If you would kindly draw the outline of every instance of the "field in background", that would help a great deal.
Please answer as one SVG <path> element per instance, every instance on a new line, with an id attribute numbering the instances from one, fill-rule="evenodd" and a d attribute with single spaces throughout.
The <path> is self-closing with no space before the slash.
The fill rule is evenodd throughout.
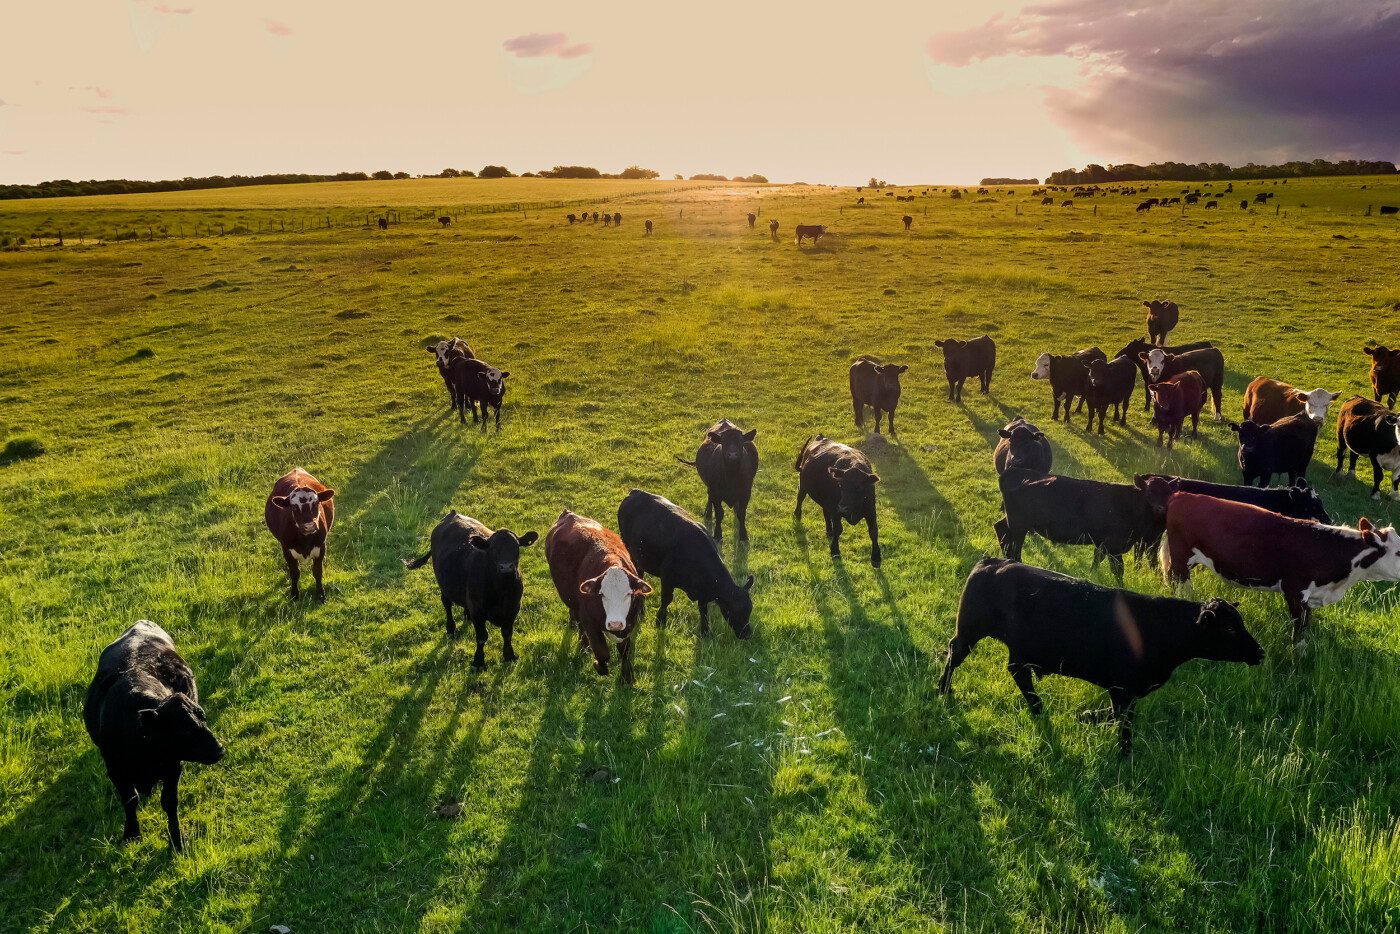
<path id="1" fill-rule="evenodd" d="M 1143 330 L 1142 298 L 1173 297 L 1183 310 L 1174 341 L 1213 339 L 1227 356 L 1226 415 L 1237 418 L 1244 384 L 1259 374 L 1348 393 L 1368 391 L 1364 342 L 1400 343 L 1400 223 L 1364 208 L 1400 202 L 1400 180 L 1339 179 L 1237 184 L 1221 210 L 1133 212 L 1140 195 L 1046 208 L 1024 193 L 919 197 L 912 205 L 850 190 L 617 182 L 423 180 L 0 203 L 0 236 L 78 230 L 400 211 L 399 225 L 32 248 L 0 253 L 0 450 L 0 585 L 0 914 L 13 929 L 460 930 L 1214 929 L 1369 930 L 1400 925 L 1400 648 L 1395 587 L 1366 585 L 1316 616 L 1307 656 L 1293 654 L 1281 598 L 1237 591 L 1198 571 L 1195 594 L 1237 598 L 1269 657 L 1259 669 L 1193 663 L 1140 707 L 1135 755 L 1120 760 L 1112 730 L 1076 720 L 1100 695 L 1085 684 L 1047 678 L 1045 721 L 1029 718 L 997 644 L 985 641 L 958 672 L 955 703 L 934 693 L 963 576 L 994 544 L 999 499 L 989 454 L 998 426 L 1022 413 L 1050 433 L 1059 472 L 1116 481 L 1147 470 L 1234 480 L 1234 435 L 1213 421 L 1171 453 L 1157 449 L 1140 407 L 1103 437 L 1049 421 L 1049 390 L 1027 378 L 1037 353 L 1098 344 L 1111 354 Z M 740 644 L 717 617 L 714 638 L 698 640 L 694 605 L 679 597 L 668 630 L 640 629 L 636 690 L 595 676 L 570 635 L 538 546 L 522 556 L 526 593 L 514 666 L 503 666 L 493 631 L 485 674 L 470 671 L 471 639 L 447 645 L 431 573 L 402 570 L 448 507 L 503 528 L 544 531 L 565 506 L 611 524 L 629 487 L 650 488 L 699 513 L 703 489 L 673 455 L 691 456 L 705 426 L 724 415 L 758 431 L 761 464 L 747 552 L 723 542 L 731 567 L 755 574 L 755 639 Z M 81 703 L 99 649 L 138 617 L 166 626 L 196 671 L 213 728 L 230 751 L 217 767 L 190 766 L 182 783 L 187 855 L 170 859 L 157 804 L 142 807 L 143 840 L 120 847 L 120 808 L 81 723 Z M 816 431 L 864 447 L 878 468 L 884 569 L 871 570 L 864 527 L 846 530 L 844 565 L 830 563 L 816 512 L 794 527 L 795 450 Z M 261 515 L 273 479 L 298 464 L 338 490 L 324 604 L 287 602 L 285 570 Z M 424 343 L 457 334 L 513 375 L 500 434 L 456 424 Z M 908 364 L 897 444 L 862 434 L 852 424 L 845 368 L 861 352 Z M 948 403 L 936 338 L 987 332 L 1000 344 L 992 394 Z M 1369 477 L 1332 479 L 1330 424 L 1310 475 L 1336 517 L 1394 523 L 1396 504 L 1369 501 Z M 606 199 L 624 225 L 569 227 L 559 209 L 464 216 L 444 230 L 432 218 L 446 206 Z M 1026 560 L 1089 577 L 1090 551 L 1029 540 Z M 831 224 L 819 248 L 794 248 L 795 223 Z M 1165 592 L 1150 568 L 1129 566 L 1129 587 Z M 1237 201 L 1262 189 L 1279 204 L 1240 212 Z M 434 806 L 458 801 L 461 818 L 439 819 Z"/>

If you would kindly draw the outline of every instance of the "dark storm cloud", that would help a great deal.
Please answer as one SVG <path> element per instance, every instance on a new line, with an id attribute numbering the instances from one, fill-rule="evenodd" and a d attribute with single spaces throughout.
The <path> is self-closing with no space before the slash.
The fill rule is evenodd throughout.
<path id="1" fill-rule="evenodd" d="M 1068 56 L 1084 63 L 1084 78 L 1076 88 L 1047 88 L 1046 103 L 1056 117 L 1090 146 L 1115 148 L 1139 157 L 1238 161 L 1329 156 L 1393 159 L 1400 155 L 1400 3 L 1365 0 L 1318 2 L 1311 0 L 1182 0 L 1140 5 L 1111 0 L 1072 0 L 1030 7 L 1011 17 L 996 17 L 973 29 L 936 36 L 928 42 L 928 53 L 939 63 L 960 66 L 1003 56 Z"/>

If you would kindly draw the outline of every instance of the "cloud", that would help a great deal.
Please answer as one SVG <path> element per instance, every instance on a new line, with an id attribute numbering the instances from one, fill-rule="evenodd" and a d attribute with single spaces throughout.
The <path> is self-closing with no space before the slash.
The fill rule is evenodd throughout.
<path id="1" fill-rule="evenodd" d="M 81 108 L 83 112 L 96 115 L 109 116 L 125 116 L 129 114 L 129 109 L 125 107 L 112 105 L 102 105 L 100 106 L 85 106 Z"/>
<path id="2" fill-rule="evenodd" d="M 153 6 L 153 10 L 158 13 L 180 15 L 186 15 L 190 14 L 194 11 L 194 7 L 173 7 L 163 3 L 159 3 Z"/>
<path id="3" fill-rule="evenodd" d="M 1148 5 L 1127 4 L 1117 0 L 1066 0 L 1030 6 L 1012 16 L 997 16 L 972 29 L 931 37 L 926 48 L 934 62 L 958 67 L 1007 56 L 1068 59 L 1078 63 L 1081 78 L 1069 87 L 1042 88 L 1049 113 L 1092 149 L 1131 153 L 1136 158 L 1203 158 L 1236 161 L 1334 156 L 1393 159 L 1400 155 L 1400 72 L 1395 56 L 1400 44 L 1400 7 L 1391 0 L 1339 0 L 1324 5 L 1307 0 L 1186 0 Z"/>
<path id="4" fill-rule="evenodd" d="M 91 85 L 85 86 L 69 86 L 68 90 L 73 91 L 86 91 L 95 94 L 98 98 L 105 99 L 110 99 L 112 95 L 111 90 L 104 87 Z"/>
<path id="5" fill-rule="evenodd" d="M 24 155 L 26 151 L 19 149 L 7 149 L 3 151 L 3 155 L 16 156 Z"/>
<path id="6" fill-rule="evenodd" d="M 519 36 L 506 40 L 502 48 L 520 58 L 533 58 L 553 56 L 563 59 L 574 59 L 590 53 L 593 49 L 590 43 L 569 43 L 567 34 L 562 33 L 532 33 Z"/>
<path id="7" fill-rule="evenodd" d="M 285 37 L 291 35 L 293 31 L 290 26 L 280 21 L 269 19 L 265 19 L 264 23 L 267 32 L 273 35 Z"/>

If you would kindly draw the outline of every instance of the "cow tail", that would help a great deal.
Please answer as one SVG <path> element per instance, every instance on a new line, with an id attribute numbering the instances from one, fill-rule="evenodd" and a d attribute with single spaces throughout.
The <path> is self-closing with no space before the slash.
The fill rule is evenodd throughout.
<path id="1" fill-rule="evenodd" d="M 697 466 L 696 461 L 686 460 L 678 455 L 675 455 L 676 459 L 681 463 L 685 465 L 693 467 Z"/>
<path id="2" fill-rule="evenodd" d="M 814 436 L 808 438 L 804 443 L 797 456 L 794 466 L 795 470 L 800 471 L 802 467 L 808 448 L 814 439 Z"/>
<path id="3" fill-rule="evenodd" d="M 431 550 L 420 557 L 413 559 L 401 559 L 402 562 L 406 569 L 412 570 L 420 568 L 426 564 L 431 559 Z"/>

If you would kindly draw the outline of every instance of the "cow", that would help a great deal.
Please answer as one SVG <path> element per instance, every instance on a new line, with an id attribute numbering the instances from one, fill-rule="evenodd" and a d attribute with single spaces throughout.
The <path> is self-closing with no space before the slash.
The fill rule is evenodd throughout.
<path id="1" fill-rule="evenodd" d="M 404 566 L 411 570 L 420 568 L 431 560 L 445 615 L 447 637 L 456 640 L 457 633 L 452 606 L 460 606 L 474 628 L 476 644 L 472 665 L 478 672 L 486 667 L 485 653 L 489 623 L 501 629 L 503 661 L 509 663 L 518 660 L 512 642 L 513 630 L 521 605 L 523 584 L 519 569 L 520 549 L 535 544 L 539 535 L 532 530 L 518 536 L 508 529 L 492 530 L 479 521 L 451 510 L 432 530 L 428 552 L 414 559 L 401 559 Z"/>
<path id="2" fill-rule="evenodd" d="M 376 220 L 379 230 L 387 230 L 388 226 L 388 222 L 387 218 L 381 217 Z"/>
<path id="3" fill-rule="evenodd" d="M 849 383 L 856 426 L 863 429 L 864 409 L 868 406 L 872 409 L 875 419 L 875 433 L 880 435 L 880 423 L 882 414 L 888 414 L 890 436 L 897 436 L 894 419 L 895 413 L 901 394 L 900 376 L 909 369 L 907 365 L 881 364 L 866 356 L 861 356 L 849 368 Z"/>
<path id="4" fill-rule="evenodd" d="M 1332 521 L 1323 504 L 1320 495 L 1303 479 L 1296 480 L 1291 486 L 1261 488 L 1250 486 L 1223 484 L 1158 474 L 1146 474 L 1134 476 L 1134 486 L 1144 490 L 1148 482 L 1154 479 L 1165 481 L 1173 492 L 1188 492 L 1252 505 L 1295 518 L 1328 523 Z"/>
<path id="5" fill-rule="evenodd" d="M 1209 200 L 1205 205 L 1205 209 L 1209 210 L 1212 209 L 1218 209 L 1219 205 L 1218 200 Z"/>
<path id="6" fill-rule="evenodd" d="M 595 223 L 599 220 L 599 214 L 596 210 L 591 213 L 592 222 Z"/>
<path id="7" fill-rule="evenodd" d="M 776 219 L 772 219 L 769 224 L 770 236 L 773 242 L 778 242 L 779 221 Z"/>
<path id="8" fill-rule="evenodd" d="M 826 534 L 830 544 L 830 554 L 833 560 L 840 560 L 839 540 L 842 530 L 842 519 L 853 526 L 865 520 L 871 542 L 871 565 L 879 569 L 882 558 L 878 537 L 875 486 L 880 480 L 863 452 L 817 434 L 805 442 L 799 452 L 794 466 L 799 473 L 798 492 L 794 520 L 801 523 L 803 500 L 810 495 L 824 513 Z"/>
<path id="9" fill-rule="evenodd" d="M 209 729 L 192 670 L 177 651 L 171 637 L 156 623 L 141 619 L 103 649 L 85 698 L 84 719 L 87 732 L 98 749 L 125 814 L 123 842 L 136 839 L 140 834 L 137 812 L 141 796 L 150 797 L 157 783 L 162 784 L 161 805 L 166 815 L 170 847 L 175 852 L 183 851 L 178 790 L 184 762 L 215 765 L 224 755 L 224 748 Z"/>
<path id="10" fill-rule="evenodd" d="M 603 222 L 605 226 L 610 226 L 612 222 L 612 215 L 609 213 L 603 213 L 602 218 Z"/>
<path id="11" fill-rule="evenodd" d="M 1290 415 L 1305 413 L 1320 425 L 1325 421 L 1329 405 L 1339 397 L 1340 393 L 1332 393 L 1320 388 L 1305 393 L 1286 383 L 1261 376 L 1253 380 L 1246 389 L 1243 406 L 1243 418 L 1259 424 L 1270 424 Z"/>
<path id="12" fill-rule="evenodd" d="M 1400 390 L 1400 349 L 1390 349 L 1383 345 L 1363 348 L 1363 352 L 1372 358 L 1370 373 L 1370 379 L 1373 389 L 1374 401 L 1380 402 L 1383 396 L 1387 397 L 1386 402 L 1387 407 L 1394 409 Z"/>
<path id="13" fill-rule="evenodd" d="M 640 622 L 645 597 L 654 591 L 640 576 L 622 539 L 614 532 L 592 519 L 565 509 L 545 535 L 545 553 L 551 576 L 561 600 L 568 610 L 570 622 L 577 630 L 581 647 L 593 652 L 595 673 L 606 676 L 609 672 L 610 644 L 616 645 L 621 668 L 621 681 L 629 686 L 634 684 L 632 658 L 636 631 Z"/>
<path id="14" fill-rule="evenodd" d="M 1261 192 L 1255 194 L 1254 203 L 1261 204 L 1266 204 L 1269 196 L 1268 193 Z"/>
<path id="15" fill-rule="evenodd" d="M 1150 383 L 1146 361 L 1140 355 L 1154 349 L 1154 345 L 1141 338 L 1135 338 L 1117 353 L 1117 357 L 1128 356 L 1137 366 L 1142 376 L 1145 389 L 1145 410 L 1150 412 L 1152 401 L 1149 389 Z M 1157 348 L 1168 354 L 1178 354 L 1201 349 L 1210 349 L 1213 345 L 1208 340 L 1167 347 L 1163 346 Z"/>
<path id="16" fill-rule="evenodd" d="M 1137 369 L 1132 361 L 1119 356 L 1110 361 L 1095 359 L 1089 365 L 1086 398 L 1090 415 L 1085 430 L 1092 430 L 1095 416 L 1099 417 L 1099 435 L 1105 434 L 1104 424 L 1108 407 L 1113 405 L 1115 421 L 1126 426 L 1128 408 L 1136 383 Z"/>
<path id="17" fill-rule="evenodd" d="M 1400 212 L 1400 206 L 1381 205 L 1379 212 L 1381 216 L 1394 215 Z"/>
<path id="18" fill-rule="evenodd" d="M 709 606 L 715 603 L 738 639 L 747 640 L 751 635 L 752 598 L 750 592 L 755 579 L 750 574 L 742 587 L 735 582 L 726 567 L 715 543 L 703 526 L 682 508 L 661 496 L 633 488 L 618 509 L 618 530 L 640 573 L 653 575 L 661 581 L 661 595 L 656 626 L 663 627 L 675 590 L 679 589 L 698 604 L 701 636 L 709 636 Z"/>
<path id="19" fill-rule="evenodd" d="M 902 218 L 903 227 L 905 231 L 910 231 L 913 221 L 913 217 L 909 215 L 903 215 Z"/>
<path id="20" fill-rule="evenodd" d="M 1041 203 L 1042 206 L 1049 205 L 1053 206 L 1055 200 L 1053 196 L 1047 196 L 1042 198 Z"/>
<path id="21" fill-rule="evenodd" d="M 968 377 L 978 377 L 981 392 L 987 395 L 996 361 L 996 344 L 989 336 L 983 335 L 970 340 L 950 339 L 939 339 L 934 341 L 935 346 L 942 349 L 945 373 L 948 383 L 948 397 L 950 401 L 961 401 L 963 385 Z"/>
<path id="22" fill-rule="evenodd" d="M 1214 347 L 1177 353 L 1169 353 L 1160 347 L 1139 354 L 1138 360 L 1146 367 L 1146 377 L 1150 383 L 1156 383 L 1192 369 L 1199 373 L 1207 390 L 1211 393 L 1216 421 L 1223 421 L 1222 398 L 1225 367 L 1223 353 Z"/>
<path id="23" fill-rule="evenodd" d="M 452 363 L 455 359 L 471 359 L 475 356 L 473 350 L 465 341 L 455 337 L 449 340 L 443 339 L 425 349 L 434 356 L 437 368 L 448 390 L 450 403 L 456 412 L 457 400 L 451 375 Z M 473 413 L 475 419 L 475 407 Z"/>
<path id="24" fill-rule="evenodd" d="M 333 525 L 335 512 L 334 492 L 300 467 L 296 467 L 277 480 L 265 504 L 265 523 L 278 542 L 287 566 L 291 586 L 290 597 L 294 600 L 299 598 L 300 561 L 311 560 L 317 599 L 324 600 L 323 569 L 329 531 Z"/>
<path id="25" fill-rule="evenodd" d="M 612 220 L 615 227 L 620 225 L 622 222 L 622 214 L 619 212 L 614 212 Z"/>
<path id="26" fill-rule="evenodd" d="M 570 225 L 574 225 L 578 219 L 577 215 L 573 213 L 570 213 L 565 216 L 567 221 Z"/>
<path id="27" fill-rule="evenodd" d="M 1071 199 L 1065 199 L 1062 204 L 1062 208 L 1074 208 L 1074 201 Z"/>
<path id="28" fill-rule="evenodd" d="M 1349 474 L 1354 477 L 1358 458 L 1362 454 L 1369 458 L 1373 472 L 1373 499 L 1381 499 L 1380 487 L 1386 469 L 1391 472 L 1392 496 L 1400 489 L 1400 416 L 1377 403 L 1354 395 L 1338 411 L 1337 434 L 1336 474 L 1341 475 L 1344 455 L 1350 453 Z"/>
<path id="29" fill-rule="evenodd" d="M 989 557 L 977 562 L 965 583 L 939 689 L 940 694 L 950 695 L 952 674 L 982 638 L 991 637 L 1008 646 L 1008 671 L 1020 690 L 1033 717 L 1042 714 L 1042 704 L 1034 679 L 1057 674 L 1093 683 L 1109 692 L 1110 709 L 1086 712 L 1081 718 L 1088 723 L 1113 718 L 1118 724 L 1120 754 L 1131 753 L 1133 709 L 1136 701 L 1164 685 L 1183 662 L 1197 659 L 1258 665 L 1265 653 L 1245 627 L 1237 605 L 1215 597 L 1203 604 L 1182 599 L 1150 596 L 1102 586 L 1040 568 Z"/>
<path id="30" fill-rule="evenodd" d="M 1248 199 L 1241 199 L 1239 203 L 1240 210 L 1248 210 L 1250 205 Z"/>
<path id="31" fill-rule="evenodd" d="M 756 226 L 757 215 L 751 212 L 746 214 L 747 223 L 749 228 L 752 229 Z"/>
<path id="32" fill-rule="evenodd" d="M 1137 212 L 1150 211 L 1153 206 L 1152 200 L 1142 202 L 1136 206 L 1135 211 Z"/>
<path id="33" fill-rule="evenodd" d="M 645 235 L 649 236 L 653 234 L 654 226 L 653 221 L 647 218 L 644 222 Z"/>
<path id="34" fill-rule="evenodd" d="M 856 203 L 859 205 L 863 205 L 865 202 L 865 198 L 863 197 L 859 197 L 861 198 L 858 198 Z"/>
<path id="35" fill-rule="evenodd" d="M 1177 325 L 1179 321 L 1179 307 L 1174 301 L 1151 300 L 1142 302 L 1148 308 L 1146 322 L 1149 343 L 1155 346 L 1165 346 L 1169 334 Z"/>
<path id="36" fill-rule="evenodd" d="M 707 430 L 693 462 L 676 457 L 682 463 L 694 467 L 707 490 L 707 501 L 704 513 L 706 527 L 714 514 L 713 536 L 717 542 L 721 540 L 725 504 L 734 511 L 738 540 L 743 543 L 749 541 L 746 523 L 746 515 L 758 466 L 758 453 L 754 440 L 757 429 L 744 432 L 726 417 Z"/>
<path id="37" fill-rule="evenodd" d="M 460 378 L 464 387 L 465 397 L 472 405 L 474 420 L 476 420 L 476 405 L 481 407 L 481 432 L 487 431 L 487 406 L 494 409 L 496 430 L 500 431 L 500 414 L 506 386 L 505 380 L 510 376 L 510 371 L 501 370 L 478 359 L 468 359 L 454 365 L 454 378 Z M 466 422 L 463 414 L 461 421 Z"/>
<path id="38" fill-rule="evenodd" d="M 1166 534 L 1162 547 L 1163 571 L 1168 583 L 1188 583 L 1192 566 L 1202 565 L 1227 580 L 1248 588 L 1282 592 L 1292 618 L 1295 647 L 1304 649 L 1312 610 L 1340 601 L 1354 583 L 1369 580 L 1400 581 L 1400 537 L 1393 528 L 1378 529 L 1362 517 L 1356 529 L 1290 518 L 1255 506 L 1177 491 L 1168 496 Z"/>
<path id="39" fill-rule="evenodd" d="M 1192 438 L 1198 437 L 1199 414 L 1206 400 L 1206 389 L 1200 374 L 1192 369 L 1154 384 L 1149 389 L 1154 401 L 1153 422 L 1159 430 L 1157 445 L 1162 447 L 1162 438 L 1166 436 L 1168 449 L 1172 448 L 1175 439 L 1179 438 L 1185 418 L 1190 417 L 1192 421 Z"/>
<path id="40" fill-rule="evenodd" d="M 449 215 L 438 216 L 438 221 L 443 228 L 447 227 L 451 225 L 452 221 L 452 217 Z"/>
<path id="41" fill-rule="evenodd" d="M 1301 412 L 1268 425 L 1261 425 L 1247 420 L 1241 423 L 1229 423 L 1229 428 L 1239 436 L 1238 460 L 1244 483 L 1251 486 L 1257 478 L 1260 487 L 1268 486 L 1275 473 L 1287 473 L 1290 484 L 1305 476 L 1312 458 L 1320 425 Z"/>
<path id="42" fill-rule="evenodd" d="M 810 238 L 815 246 L 818 242 L 820 237 L 827 233 L 827 228 L 823 225 L 804 225 L 798 224 L 795 229 L 796 237 L 796 245 L 800 248 L 804 239 Z"/>
<path id="43" fill-rule="evenodd" d="M 999 476 L 1012 469 L 1024 469 L 1047 474 L 1052 467 L 1052 453 L 1048 439 L 1036 426 L 1017 416 L 998 431 L 999 439 L 994 450 L 993 458 L 996 471 Z"/>
<path id="44" fill-rule="evenodd" d="M 1038 356 L 1035 368 L 1030 375 L 1032 379 L 1049 381 L 1054 405 L 1052 420 L 1058 420 L 1061 400 L 1065 407 L 1065 420 L 1068 425 L 1074 398 L 1079 396 L 1079 407 L 1082 411 L 1089 384 L 1089 368 L 1094 360 L 1107 360 L 1106 356 L 1098 347 L 1090 347 L 1070 355 L 1053 355 L 1047 352 Z"/>

